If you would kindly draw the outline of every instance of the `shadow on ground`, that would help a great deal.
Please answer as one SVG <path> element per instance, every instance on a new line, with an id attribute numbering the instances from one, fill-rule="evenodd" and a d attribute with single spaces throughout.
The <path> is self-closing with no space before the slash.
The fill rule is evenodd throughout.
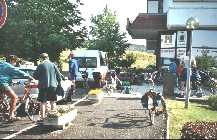
<path id="1" fill-rule="evenodd" d="M 142 99 L 138 97 L 134 98 L 121 97 L 117 98 L 117 100 L 140 100 Z"/>
<path id="2" fill-rule="evenodd" d="M 106 128 L 121 129 L 138 128 L 142 128 L 146 127 L 151 126 L 150 120 L 148 116 L 137 116 L 130 114 L 122 113 L 118 113 L 111 117 L 107 118 L 106 119 L 104 122 L 103 126 L 101 127 Z"/>
<path id="3" fill-rule="evenodd" d="M 37 126 L 32 128 L 22 133 L 24 134 L 21 135 L 38 135 L 47 134 L 52 132 L 58 130 L 58 128 L 47 126 L 39 125 Z"/>

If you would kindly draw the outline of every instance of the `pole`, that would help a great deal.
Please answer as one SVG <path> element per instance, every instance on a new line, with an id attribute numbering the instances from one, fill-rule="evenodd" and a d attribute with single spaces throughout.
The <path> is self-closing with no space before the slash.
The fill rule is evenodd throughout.
<path id="1" fill-rule="evenodd" d="M 191 47 L 192 43 L 192 30 L 187 30 L 187 48 L 188 52 L 187 52 L 189 57 L 187 69 L 187 78 L 186 89 L 186 93 L 185 106 L 186 110 L 188 108 L 189 100 L 189 96 L 191 92 L 191 83 L 190 79 L 191 73 L 191 55 L 192 45 Z"/>

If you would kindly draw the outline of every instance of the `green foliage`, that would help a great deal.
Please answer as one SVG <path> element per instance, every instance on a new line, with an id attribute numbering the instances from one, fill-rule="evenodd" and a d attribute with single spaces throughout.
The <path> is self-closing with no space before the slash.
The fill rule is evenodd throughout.
<path id="1" fill-rule="evenodd" d="M 67 49 L 65 50 L 60 53 L 59 60 L 60 67 L 62 71 L 68 71 L 68 59 L 69 61 L 68 57 L 71 51 Z"/>
<path id="2" fill-rule="evenodd" d="M 210 96 L 208 99 L 208 105 L 214 109 L 217 110 L 217 95 L 213 96 Z"/>
<path id="3" fill-rule="evenodd" d="M 80 12 L 78 9 L 78 7 L 83 4 L 79 1 L 81 0 L 76 0 L 72 3 L 67 0 L 19 0 L 16 5 L 10 5 L 8 9 L 8 17 L 6 25 L 0 31 L 0 41 L 1 47 L 0 54 L 9 54 L 13 53 L 17 55 L 34 61 L 38 58 L 39 54 L 43 52 L 47 52 L 52 60 L 57 61 L 59 57 L 60 52 L 66 48 L 72 48 L 81 47 L 84 40 L 86 36 L 86 27 L 77 27 L 82 23 L 83 19 Z"/>
<path id="4" fill-rule="evenodd" d="M 197 67 L 202 70 L 208 70 L 212 67 L 217 67 L 216 61 L 214 57 L 205 55 L 201 55 L 203 56 L 199 56 L 195 58 L 197 63 Z"/>
<path id="5" fill-rule="evenodd" d="M 213 67 L 209 69 L 210 73 L 210 76 L 216 79 L 217 79 L 217 66 L 216 68 L 214 67 Z"/>
<path id="6" fill-rule="evenodd" d="M 168 100 L 167 98 L 166 102 L 167 108 L 168 106 L 168 111 L 170 119 L 169 129 L 170 133 L 169 132 L 171 140 L 172 139 L 180 139 L 181 135 L 180 136 L 181 132 L 180 131 L 186 122 L 206 121 L 213 121 L 211 122 L 217 121 L 217 111 L 212 110 L 206 105 L 204 105 L 196 103 L 190 103 L 188 109 L 184 109 L 185 103 L 186 102 L 174 100 Z"/>
<path id="7" fill-rule="evenodd" d="M 90 42 L 89 40 L 88 47 L 91 49 L 97 49 L 102 51 L 107 52 L 108 57 L 109 67 L 113 68 L 119 64 L 118 60 L 121 59 L 122 55 L 126 52 L 125 51 L 127 47 L 128 49 L 129 45 L 125 39 L 126 37 L 126 33 L 124 33 L 120 32 L 120 26 L 116 19 L 116 16 L 106 6 L 103 11 L 103 13 L 95 16 L 91 17 L 91 20 L 92 24 L 90 33 L 91 37 Z"/>
<path id="8" fill-rule="evenodd" d="M 126 54 L 124 58 L 120 60 L 119 59 L 119 63 L 118 66 L 127 68 L 131 66 L 136 60 L 136 56 L 134 55 L 132 54 L 134 53 L 130 53 Z"/>
<path id="9" fill-rule="evenodd" d="M 7 58 L 1 55 L 0 56 L 0 61 L 5 61 L 6 59 Z"/>

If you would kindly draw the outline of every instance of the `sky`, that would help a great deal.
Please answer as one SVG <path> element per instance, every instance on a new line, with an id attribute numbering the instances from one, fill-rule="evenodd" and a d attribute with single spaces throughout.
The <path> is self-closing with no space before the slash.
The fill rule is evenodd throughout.
<path id="1" fill-rule="evenodd" d="M 115 12 L 117 16 L 117 19 L 121 27 L 121 31 L 127 33 L 127 39 L 129 43 L 141 45 L 145 45 L 146 43 L 147 42 L 143 39 L 140 39 L 136 40 L 132 39 L 130 35 L 128 33 L 126 29 L 127 19 L 128 18 L 131 20 L 129 21 L 133 21 L 139 13 L 146 13 L 146 0 L 81 0 L 82 4 L 83 3 L 85 4 L 79 8 L 81 10 L 82 16 L 86 21 L 85 22 L 85 23 L 88 27 L 90 24 L 90 18 L 92 15 L 95 16 L 102 13 L 107 3 L 108 8 L 112 10 L 112 12 Z"/>

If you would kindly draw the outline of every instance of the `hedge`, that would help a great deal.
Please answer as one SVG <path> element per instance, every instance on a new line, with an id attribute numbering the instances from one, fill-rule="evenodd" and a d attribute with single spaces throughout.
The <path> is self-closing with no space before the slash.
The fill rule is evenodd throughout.
<path id="1" fill-rule="evenodd" d="M 215 110 L 217 110 L 217 95 L 213 95 L 215 96 L 210 96 L 208 99 L 208 105 Z"/>
<path id="2" fill-rule="evenodd" d="M 189 122 L 185 123 L 183 127 L 182 126 L 181 135 L 181 139 L 217 139 L 217 122 L 202 122 L 196 121 L 198 122 Z"/>

